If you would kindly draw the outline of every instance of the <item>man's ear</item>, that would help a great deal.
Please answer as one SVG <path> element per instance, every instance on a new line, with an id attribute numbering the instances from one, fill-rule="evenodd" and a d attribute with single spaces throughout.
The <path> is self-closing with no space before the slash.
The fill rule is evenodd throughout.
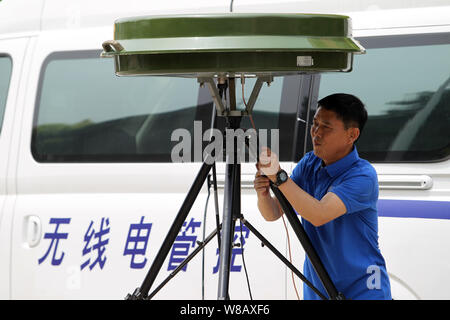
<path id="1" fill-rule="evenodd" d="M 348 133 L 349 143 L 353 144 L 358 138 L 360 134 L 360 132 L 359 128 L 353 127 L 352 127 L 348 129 Z"/>

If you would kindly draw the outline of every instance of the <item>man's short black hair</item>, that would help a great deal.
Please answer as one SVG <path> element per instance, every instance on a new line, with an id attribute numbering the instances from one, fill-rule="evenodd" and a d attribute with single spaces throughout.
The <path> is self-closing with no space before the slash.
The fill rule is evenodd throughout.
<path id="1" fill-rule="evenodd" d="M 353 127 L 358 127 L 361 135 L 363 129 L 368 117 L 367 112 L 364 105 L 360 99 L 350 94 L 340 93 L 336 93 L 325 97 L 318 101 L 318 105 L 323 108 L 327 110 L 334 111 L 338 118 L 342 120 L 346 129 Z"/>

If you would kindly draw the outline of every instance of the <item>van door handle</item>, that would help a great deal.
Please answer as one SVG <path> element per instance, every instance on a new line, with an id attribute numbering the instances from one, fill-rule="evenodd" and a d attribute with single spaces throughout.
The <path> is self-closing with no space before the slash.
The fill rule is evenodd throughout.
<path id="1" fill-rule="evenodd" d="M 381 174 L 378 175 L 379 189 L 394 189 L 423 190 L 427 190 L 432 188 L 433 184 L 433 180 L 430 176 L 426 175 L 399 175 Z"/>
<path id="2" fill-rule="evenodd" d="M 39 217 L 34 215 L 30 215 L 25 217 L 24 230 L 24 239 L 27 245 L 31 248 L 36 247 L 39 243 L 41 239 L 42 229 L 41 221 Z"/>

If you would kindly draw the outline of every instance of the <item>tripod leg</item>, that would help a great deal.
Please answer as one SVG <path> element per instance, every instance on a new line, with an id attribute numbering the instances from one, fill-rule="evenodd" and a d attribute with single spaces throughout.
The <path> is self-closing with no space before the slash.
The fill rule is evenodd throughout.
<path id="1" fill-rule="evenodd" d="M 246 220 L 241 215 L 241 219 L 246 227 L 267 247 L 288 267 L 307 285 L 323 300 L 327 300 L 327 298 L 316 288 L 314 286 L 308 279 L 279 252 L 265 237 L 261 234 Z"/>
<path id="2" fill-rule="evenodd" d="M 284 196 L 279 189 L 271 184 L 271 188 L 273 192 L 277 198 L 290 224 L 302 245 L 315 271 L 322 283 L 330 299 L 343 299 L 343 295 L 338 292 L 321 261 L 302 225 L 293 209 L 287 200 Z"/>
<path id="3" fill-rule="evenodd" d="M 216 227 L 219 229 L 220 222 L 219 213 L 218 198 L 217 183 L 216 166 L 214 162 L 212 169 L 213 171 L 213 189 L 214 201 L 215 209 Z M 218 248 L 220 248 L 220 230 L 218 230 L 217 236 L 218 244 Z"/>
<path id="4" fill-rule="evenodd" d="M 198 173 L 175 219 L 164 240 L 162 245 L 153 262 L 151 267 L 144 280 L 140 288 L 136 289 L 132 295 L 128 295 L 125 299 L 143 299 L 147 298 L 148 293 L 160 270 L 188 214 L 205 181 L 212 166 L 211 162 L 205 161 Z"/>
<path id="5" fill-rule="evenodd" d="M 234 236 L 235 220 L 236 211 L 240 211 L 240 194 L 240 164 L 227 164 L 226 167 L 224 201 L 224 209 L 222 223 L 221 246 L 220 245 L 219 257 L 220 261 L 219 268 L 218 299 L 220 300 L 224 300 L 228 299 L 229 278 L 230 272 L 231 257 L 233 236 Z"/>

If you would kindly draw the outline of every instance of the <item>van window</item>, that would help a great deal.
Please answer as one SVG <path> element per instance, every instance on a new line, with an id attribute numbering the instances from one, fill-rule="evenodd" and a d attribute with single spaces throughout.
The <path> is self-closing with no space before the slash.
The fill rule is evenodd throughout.
<path id="1" fill-rule="evenodd" d="M 201 89 L 196 78 L 163 77 L 115 77 L 113 59 L 99 59 L 100 51 L 85 51 L 83 52 L 60 52 L 49 55 L 43 65 L 40 77 L 34 120 L 32 143 L 32 154 L 38 162 L 170 162 L 172 148 L 181 141 L 171 141 L 172 132 L 179 128 L 186 128 L 194 138 L 194 121 L 202 121 L 202 132 L 210 128 L 213 104 L 210 93 L 206 86 Z M 282 95 L 285 82 L 281 78 L 271 85 L 270 90 L 263 88 L 254 111 L 254 118 L 258 128 L 278 128 L 283 122 L 283 128 L 280 137 L 285 143 L 281 153 L 281 160 L 290 160 L 292 156 L 292 134 L 295 123 L 296 104 L 291 104 Z M 250 95 L 253 83 L 251 79 L 245 88 L 247 100 Z M 240 81 L 236 80 L 237 96 L 239 101 Z M 241 127 L 249 128 L 248 120 L 244 120 Z M 298 87 L 291 92 L 298 96 Z M 291 115 L 288 121 L 284 121 L 287 114 Z"/>
<path id="2" fill-rule="evenodd" d="M 443 160 L 449 157 L 450 152 L 450 67 L 450 34 L 443 34 L 385 37 L 370 37 L 359 39 L 367 49 L 367 54 L 354 57 L 353 71 L 345 74 L 325 74 L 321 76 L 319 95 L 319 99 L 331 93 L 341 92 L 354 94 L 362 100 L 368 110 L 369 118 L 357 146 L 359 152 L 362 157 L 373 162 L 422 162 Z"/>
<path id="3" fill-rule="evenodd" d="M 4 55 L 0 55 L 0 134 L 2 128 L 4 113 L 5 111 L 8 92 L 12 68 L 12 62 L 9 57 Z"/>
<path id="4" fill-rule="evenodd" d="M 160 77 L 117 77 L 114 73 L 113 59 L 101 59 L 99 51 L 54 53 L 47 58 L 42 68 L 37 99 L 32 144 L 32 151 L 36 160 L 43 162 L 130 162 L 149 161 L 153 162 L 170 161 L 170 152 L 172 147 L 170 139 L 172 131 L 178 128 L 186 128 L 192 132 L 197 109 L 198 87 L 197 79 Z"/>

